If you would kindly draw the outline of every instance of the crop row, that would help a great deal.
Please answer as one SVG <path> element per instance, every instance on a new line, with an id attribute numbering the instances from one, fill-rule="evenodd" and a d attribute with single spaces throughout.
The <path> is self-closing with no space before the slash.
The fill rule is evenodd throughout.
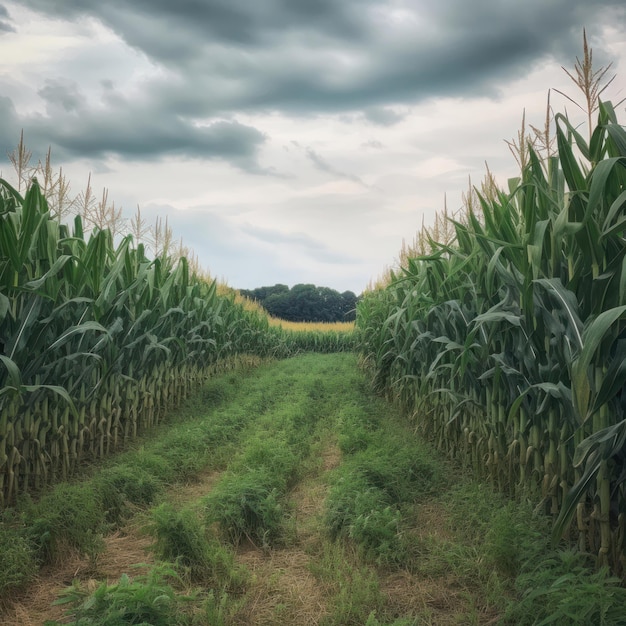
<path id="1" fill-rule="evenodd" d="M 216 284 L 192 274 L 185 258 L 175 259 L 165 255 L 150 260 L 142 244 L 135 245 L 130 235 L 116 242 L 108 230 L 93 230 L 87 237 L 78 216 L 71 229 L 51 216 L 46 199 L 34 179 L 23 198 L 8 182 L 0 180 L 0 507 L 13 501 L 17 493 L 67 478 L 85 457 L 102 457 L 137 434 L 159 422 L 168 409 L 176 406 L 215 371 L 249 355 L 264 358 L 285 357 L 305 350 L 330 351 L 352 349 L 352 336 L 344 333 L 297 333 L 270 326 L 266 315 L 236 302 L 234 295 L 219 295 Z"/>
<path id="2" fill-rule="evenodd" d="M 521 177 L 510 180 L 507 192 L 492 188 L 477 194 L 479 205 L 453 224 L 452 242 L 429 241 L 429 254 L 410 255 L 386 286 L 371 291 L 360 305 L 357 319 L 363 350 L 371 367 L 376 386 L 405 407 L 439 447 L 463 460 L 502 489 L 531 499 L 555 518 L 554 539 L 570 532 L 581 549 L 597 554 L 599 562 L 624 571 L 626 524 L 626 430 L 624 385 L 626 381 L 626 135 L 610 103 L 598 103 L 598 121 L 586 140 L 564 115 L 556 115 L 556 150 L 542 156 L 531 145 L 523 152 Z"/>

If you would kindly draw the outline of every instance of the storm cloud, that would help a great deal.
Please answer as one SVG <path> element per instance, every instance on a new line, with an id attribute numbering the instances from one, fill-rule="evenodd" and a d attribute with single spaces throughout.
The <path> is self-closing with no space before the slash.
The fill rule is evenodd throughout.
<path id="1" fill-rule="evenodd" d="M 622 2 L 610 0 L 593 3 L 583 0 L 530 0 L 524 3 L 481 0 L 470 5 L 463 1 L 431 2 L 408 0 L 291 0 L 171 1 L 24 0 L 21 5 L 52 19 L 63 17 L 80 25 L 96 20 L 161 70 L 142 80 L 141 93 L 132 97 L 105 91 L 98 101 L 87 100 L 71 77 L 49 76 L 37 91 L 49 113 L 36 119 L 24 117 L 20 124 L 49 136 L 49 143 L 59 147 L 63 156 L 84 152 L 95 157 L 109 153 L 149 158 L 186 152 L 192 157 L 222 158 L 240 167 L 255 169 L 255 151 L 264 142 L 263 133 L 232 118 L 243 113 L 274 112 L 309 117 L 324 113 L 360 112 L 372 123 L 386 125 L 397 123 L 404 116 L 392 107 L 442 96 L 497 95 L 503 82 L 524 74 L 547 57 L 564 62 L 572 58 L 580 47 L 581 23 L 592 29 L 600 19 L 624 19 L 626 12 Z M 10 12 L 0 4 L 0 22 L 6 30 L 16 30 L 6 22 Z"/>
<path id="2" fill-rule="evenodd" d="M 482 0 L 469 4 L 461 0 L 441 2 L 406 0 L 256 0 L 232 0 L 227 3 L 217 0 L 146 1 L 99 0 L 24 0 L 23 5 L 57 18 L 98 20 L 155 63 L 171 70 L 181 81 L 169 94 L 171 105 L 177 102 L 200 115 L 222 114 L 226 111 L 278 110 L 309 114 L 316 111 L 342 111 L 401 103 L 412 103 L 421 98 L 492 90 L 494 81 L 527 72 L 532 65 L 549 56 L 566 63 L 579 51 L 581 24 L 593 31 L 598 23 L 625 18 L 624 2 L 612 0 L 590 3 L 586 0 L 529 0 L 525 2 Z M 153 89 L 167 95 L 167 81 L 156 81 Z"/>
<path id="3" fill-rule="evenodd" d="M 4 32 L 15 32 L 15 28 L 9 23 L 10 16 L 6 8 L 2 5 L 0 5 L 0 36 Z"/>
<path id="4" fill-rule="evenodd" d="M 626 20 L 623 0 L 528 0 L 522 3 L 511 0 L 308 0 L 107 0 L 5 0 L 0 8 L 0 168 L 9 166 L 4 156 L 15 145 L 23 128 L 28 147 L 38 156 L 51 147 L 55 161 L 110 174 L 126 205 L 153 203 L 173 207 L 188 244 L 203 247 L 199 236 L 212 237 L 210 264 L 234 254 L 238 246 L 215 232 L 217 228 L 250 246 L 244 257 L 257 253 L 277 271 L 282 261 L 294 272 L 312 264 L 340 267 L 344 263 L 353 278 L 360 258 L 377 253 L 380 257 L 404 238 L 440 205 L 451 186 L 464 189 L 487 159 L 498 174 L 504 138 L 516 135 L 510 120 L 531 105 L 535 112 L 551 84 L 535 84 L 533 78 L 571 64 L 580 55 L 583 27 L 592 41 L 596 67 L 626 55 L 617 26 Z M 238 222 L 228 211 L 236 204 L 248 217 Z M 211 210 L 180 211 L 202 202 Z M 357 284 L 337 284 L 337 289 L 359 291 Z M 259 286 L 238 276 L 240 287 Z M 496 138 L 487 141 L 485 126 Z M 185 219 L 199 225 L 185 229 Z M 611 43 L 602 36 L 612 32 Z"/>

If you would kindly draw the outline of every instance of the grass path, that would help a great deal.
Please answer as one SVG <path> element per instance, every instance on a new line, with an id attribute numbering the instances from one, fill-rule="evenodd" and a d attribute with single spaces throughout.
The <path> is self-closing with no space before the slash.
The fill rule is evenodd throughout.
<path id="1" fill-rule="evenodd" d="M 145 577 L 176 560 L 159 582 L 173 612 L 161 622 L 154 616 L 146 623 L 187 626 L 288 625 L 375 626 L 535 623 L 513 615 L 524 560 L 547 548 L 540 526 L 524 507 L 514 507 L 443 460 L 415 436 L 412 428 L 386 402 L 372 395 L 353 355 L 308 355 L 264 365 L 252 371 L 226 374 L 213 380 L 184 412 L 182 421 L 159 429 L 135 450 L 123 454 L 79 487 L 85 489 L 115 467 L 115 476 L 151 469 L 162 487 L 147 504 L 132 504 L 132 515 L 106 536 L 103 545 L 89 557 L 68 549 L 63 558 L 41 570 L 37 580 L 4 602 L 0 622 L 6 626 L 74 623 L 83 625 L 137 623 L 112 617 L 120 608 L 118 581 L 125 574 L 138 583 L 133 597 L 148 597 Z M 96 618 L 78 610 L 73 622 L 53 601 L 74 582 L 78 606 L 95 591 L 103 597 Z"/>

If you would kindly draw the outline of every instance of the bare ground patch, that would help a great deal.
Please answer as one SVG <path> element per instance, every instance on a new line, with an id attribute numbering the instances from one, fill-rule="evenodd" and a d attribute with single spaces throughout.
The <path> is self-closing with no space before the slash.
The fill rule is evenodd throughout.
<path id="1" fill-rule="evenodd" d="M 167 498 L 173 505 L 184 505 L 195 501 L 205 496 L 210 492 L 221 475 L 220 471 L 211 470 L 202 473 L 194 479 L 183 485 L 170 489 Z"/>
<path id="2" fill-rule="evenodd" d="M 448 521 L 447 513 L 443 504 L 434 501 L 420 504 L 416 513 L 415 525 L 409 532 L 419 538 L 424 544 L 425 553 L 423 557 L 417 556 L 416 572 L 401 570 L 380 575 L 381 590 L 388 600 L 388 608 L 391 614 L 402 616 L 420 616 L 426 624 L 449 626 L 469 623 L 487 626 L 497 622 L 499 615 L 489 608 L 477 606 L 475 595 L 459 577 L 459 573 L 450 567 L 446 568 L 442 562 L 437 562 L 436 573 L 428 572 L 432 567 L 432 563 L 426 566 L 426 571 L 420 571 L 421 559 L 427 560 L 434 558 L 426 552 L 438 545 L 437 550 L 445 550 L 445 545 L 454 546 L 458 539 L 451 530 Z"/>
<path id="3" fill-rule="evenodd" d="M 309 556 L 302 548 L 295 547 L 281 550 L 274 550 L 268 553 L 253 549 L 240 552 L 237 559 L 250 570 L 252 577 L 246 597 L 246 602 L 235 618 L 237 624 L 248 624 L 257 626 L 274 624 L 311 625 L 319 624 L 326 612 L 324 591 L 309 570 Z"/>
<path id="4" fill-rule="evenodd" d="M 263 550 L 249 543 L 242 545 L 238 552 L 237 561 L 248 568 L 252 576 L 243 602 L 234 618 L 234 625 L 266 626 L 281 624 L 288 626 L 314 626 L 320 624 L 332 611 L 330 604 L 335 584 L 315 576 L 315 560 L 323 557 L 323 533 L 321 521 L 328 487 L 324 474 L 341 464 L 341 453 L 335 444 L 327 446 L 321 453 L 318 469 L 295 487 L 291 494 L 294 520 L 293 537 L 286 548 Z M 374 567 L 384 601 L 384 612 L 386 616 L 415 617 L 425 624 L 449 626 L 467 623 L 492 624 L 497 616 L 487 611 L 481 613 L 473 604 L 472 596 L 452 571 L 436 576 Z M 454 537 L 447 526 L 445 509 L 438 503 L 426 503 L 420 507 L 416 527 L 412 531 L 419 537 L 432 542 L 454 541 Z M 353 554 L 356 563 L 359 557 Z"/>

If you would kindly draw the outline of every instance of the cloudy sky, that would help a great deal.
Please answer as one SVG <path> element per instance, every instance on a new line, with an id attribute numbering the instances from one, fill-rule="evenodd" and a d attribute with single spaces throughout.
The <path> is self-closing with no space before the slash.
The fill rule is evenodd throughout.
<path id="1" fill-rule="evenodd" d="M 91 171 L 94 189 L 108 188 L 110 197 L 130 217 L 138 204 L 148 221 L 167 216 L 175 235 L 194 250 L 203 266 L 235 288 L 277 284 L 313 283 L 358 293 L 397 257 L 403 238 L 411 240 L 423 221 L 429 224 L 446 199 L 450 210 L 458 208 L 469 178 L 479 184 L 487 164 L 501 182 L 516 174 L 515 162 L 505 143 L 517 135 L 524 108 L 528 122 L 543 125 L 548 88 L 556 88 L 580 99 L 561 66 L 571 69 L 582 52 L 582 32 L 585 27 L 598 65 L 613 62 L 610 74 L 618 76 L 607 93 L 614 101 L 626 96 L 626 9 L 620 0 L 221 0 L 0 0 L 0 170 L 5 178 L 16 180 L 6 154 L 16 146 L 21 129 L 36 161 L 51 147 L 54 165 L 62 166 L 76 194 L 83 188 Z M 553 91 L 552 106 L 576 116 L 575 107 Z"/>

